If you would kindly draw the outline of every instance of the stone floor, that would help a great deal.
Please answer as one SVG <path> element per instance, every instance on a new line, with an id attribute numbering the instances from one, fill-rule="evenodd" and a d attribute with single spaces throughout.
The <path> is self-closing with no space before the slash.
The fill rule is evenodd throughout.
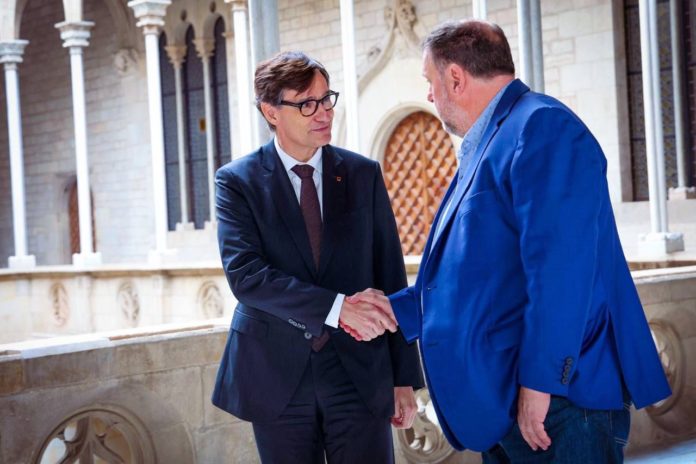
<path id="1" fill-rule="evenodd" d="M 628 464 L 696 464 L 696 440 L 693 440 L 675 445 L 666 449 L 644 455 L 627 458 L 625 462 Z"/>

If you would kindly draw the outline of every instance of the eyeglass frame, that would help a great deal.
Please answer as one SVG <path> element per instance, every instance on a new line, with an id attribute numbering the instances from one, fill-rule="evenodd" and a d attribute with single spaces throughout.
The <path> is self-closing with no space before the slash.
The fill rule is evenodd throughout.
<path id="1" fill-rule="evenodd" d="M 320 99 L 316 99 L 312 98 L 308 99 L 298 102 L 292 102 L 285 100 L 280 100 L 278 104 L 288 106 L 294 107 L 298 109 L 303 117 L 310 117 L 314 115 L 318 110 L 320 103 L 322 107 L 326 112 L 332 109 L 336 106 L 340 93 L 335 91 L 330 91 Z M 302 106 L 310 102 L 315 102 L 315 106 L 314 110 L 309 114 L 304 114 L 302 111 Z M 331 102 L 331 97 L 336 97 L 331 107 L 327 108 L 321 103 L 326 100 L 326 101 Z"/>

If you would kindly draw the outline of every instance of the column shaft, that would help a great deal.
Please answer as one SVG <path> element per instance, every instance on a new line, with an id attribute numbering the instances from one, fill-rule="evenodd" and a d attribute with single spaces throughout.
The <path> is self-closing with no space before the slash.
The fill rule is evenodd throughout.
<path id="1" fill-rule="evenodd" d="M 251 92 L 251 75 L 248 55 L 249 51 L 249 47 L 247 23 L 247 11 L 245 2 L 233 2 L 233 16 L 235 51 L 236 73 L 238 100 L 238 114 L 240 133 L 239 132 L 240 142 L 241 154 L 247 154 L 253 149 L 251 120 L 256 118 L 255 110 L 252 106 L 253 95 Z"/>
<path id="2" fill-rule="evenodd" d="M 167 219 L 166 186 L 165 177 L 164 154 L 163 119 L 162 112 L 159 55 L 158 31 L 146 28 L 145 33 L 146 63 L 147 75 L 148 103 L 153 180 L 153 186 L 156 252 L 162 252 L 166 251 Z"/>
<path id="3" fill-rule="evenodd" d="M 12 195 L 13 227 L 15 256 L 22 257 L 27 255 L 26 228 L 25 199 L 23 153 L 19 85 L 17 69 L 17 63 L 9 62 L 4 64 L 5 72 L 5 81 L 7 105 L 7 116 L 10 151 L 10 166 Z"/>
<path id="4" fill-rule="evenodd" d="M 188 213 L 189 209 L 188 197 L 187 168 L 186 162 L 187 156 L 186 133 L 186 128 L 184 120 L 184 108 L 182 78 L 182 65 L 174 65 L 175 71 L 175 84 L 177 120 L 177 134 L 178 154 L 179 172 L 180 194 L 181 223 L 186 225 L 189 221 Z"/>
<path id="5" fill-rule="evenodd" d="M 203 64 L 204 86 L 204 98 L 206 122 L 205 126 L 206 130 L 206 139 L 208 178 L 209 210 L 209 220 L 212 225 L 216 222 L 215 209 L 215 186 L 214 182 L 215 170 L 216 147 L 215 140 L 215 118 L 213 108 L 210 69 L 210 56 L 202 56 Z"/>
<path id="6" fill-rule="evenodd" d="M 520 77 L 530 88 L 535 89 L 536 85 L 534 77 L 532 51 L 531 21 L 529 0 L 517 0 L 518 30 L 519 51 L 520 71 Z"/>
<path id="7" fill-rule="evenodd" d="M 345 100 L 346 110 L 345 114 L 346 122 L 346 146 L 349 150 L 360 151 L 359 140 L 358 99 L 357 74 L 355 60 L 354 14 L 353 0 L 340 0 L 340 10 L 342 39 Z"/>

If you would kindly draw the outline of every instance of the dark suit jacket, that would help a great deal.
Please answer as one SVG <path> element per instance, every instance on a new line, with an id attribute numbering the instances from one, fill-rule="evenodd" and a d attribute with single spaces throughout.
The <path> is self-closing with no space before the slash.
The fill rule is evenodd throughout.
<path id="1" fill-rule="evenodd" d="M 374 414 L 387 417 L 393 414 L 393 386 L 423 387 L 423 382 L 416 345 L 409 346 L 401 334 L 386 334 L 369 342 L 357 342 L 340 329 L 329 328 L 324 323 L 338 292 L 349 295 L 369 287 L 391 293 L 406 286 L 406 275 L 395 221 L 378 163 L 357 154 L 327 145 L 323 149 L 323 229 L 319 270 L 314 264 L 300 206 L 274 145 L 272 141 L 256 151 L 221 167 L 216 174 L 218 234 L 222 263 L 231 289 L 239 301 L 219 369 L 212 400 L 215 405 L 242 419 L 259 422 L 272 420 L 281 413 L 291 398 L 307 365 L 312 336 L 320 336 L 326 326 L 338 354 L 361 396 Z"/>

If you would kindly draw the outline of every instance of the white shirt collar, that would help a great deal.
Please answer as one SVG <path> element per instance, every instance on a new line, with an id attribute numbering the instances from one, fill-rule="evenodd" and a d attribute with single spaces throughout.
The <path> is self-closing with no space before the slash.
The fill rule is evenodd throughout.
<path id="1" fill-rule="evenodd" d="M 302 163 L 285 152 L 279 145 L 277 137 L 274 137 L 274 144 L 283 165 L 287 172 L 294 174 L 291 170 L 296 164 L 307 164 L 313 167 L 320 176 L 322 173 L 322 159 L 323 147 L 319 147 L 311 158 L 306 163 Z"/>

